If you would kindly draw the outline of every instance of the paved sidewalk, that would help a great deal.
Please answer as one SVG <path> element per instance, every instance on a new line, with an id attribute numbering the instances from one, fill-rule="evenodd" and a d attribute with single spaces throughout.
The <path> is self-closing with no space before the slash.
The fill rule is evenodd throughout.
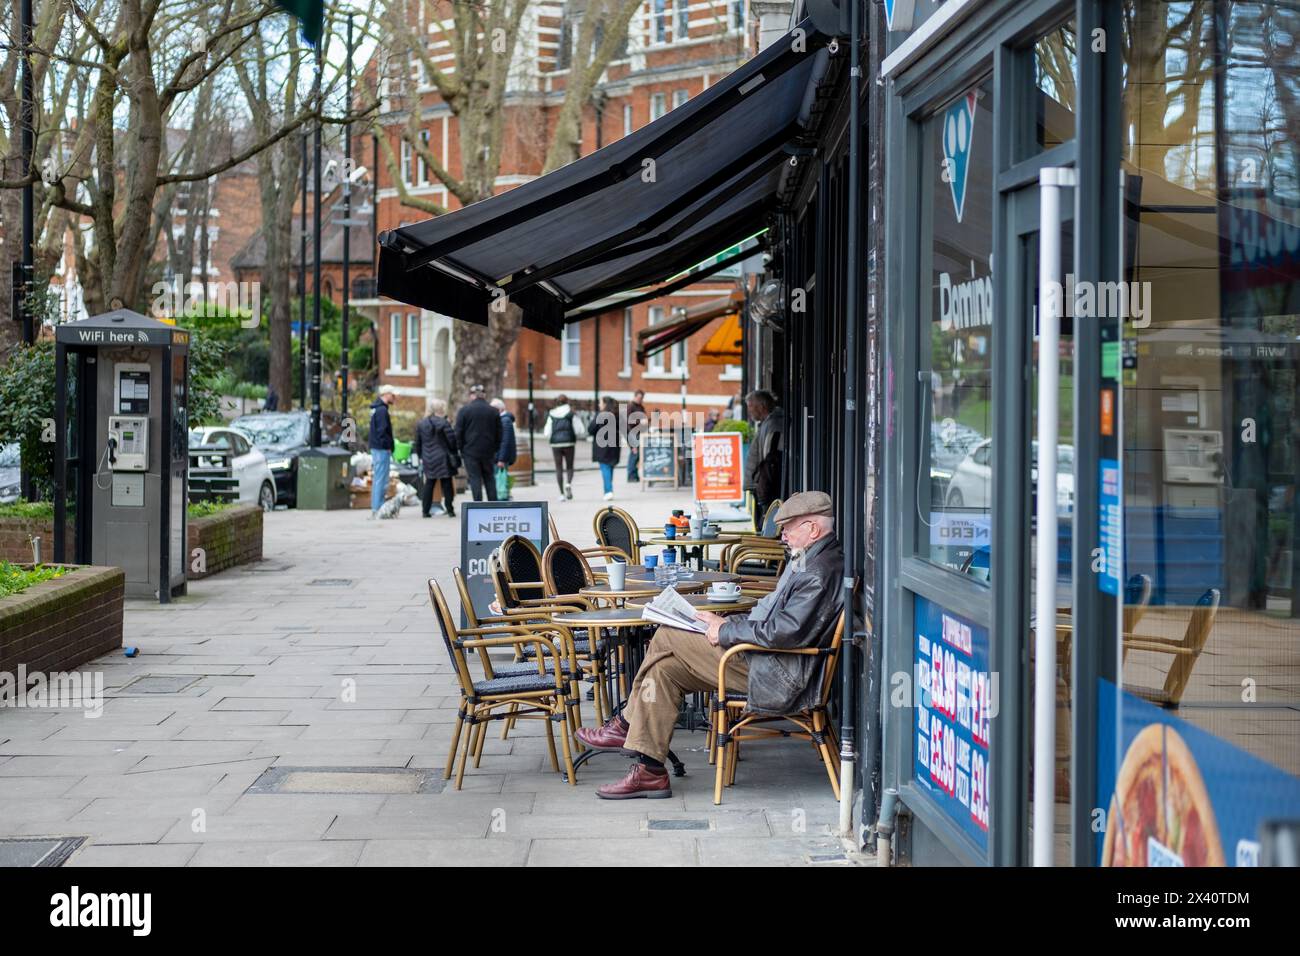
<path id="1" fill-rule="evenodd" d="M 518 864 L 691 865 L 792 864 L 851 865 L 863 861 L 831 834 L 838 810 L 819 760 L 806 742 L 786 740 L 751 745 L 722 807 L 714 808 L 703 733 L 678 733 L 673 746 L 689 768 L 666 801 L 599 802 L 593 787 L 622 775 L 627 758 L 601 755 L 579 770 L 576 788 L 551 771 L 539 725 L 530 721 L 503 741 L 491 730 L 480 770 L 468 769 L 463 792 L 444 787 L 441 776 L 459 695 L 427 602 L 425 578 L 435 576 L 450 595 L 459 545 L 459 523 L 443 516 L 424 520 L 415 507 L 394 521 L 370 522 L 365 512 L 275 512 L 267 517 L 264 562 L 191 584 L 189 596 L 169 606 L 128 601 L 125 643 L 140 647 L 138 658 L 109 654 L 84 668 L 103 672 L 107 698 L 102 716 L 88 719 L 78 710 L 0 709 L 0 837 L 86 837 L 67 865 L 259 865 Z M 598 474 L 582 472 L 572 502 L 558 502 L 544 475 L 539 491 L 551 501 L 561 532 L 584 546 L 592 542 L 591 517 L 601 498 Z M 687 506 L 690 491 L 627 489 L 619 473 L 616 502 L 652 528 L 672 506 Z"/>

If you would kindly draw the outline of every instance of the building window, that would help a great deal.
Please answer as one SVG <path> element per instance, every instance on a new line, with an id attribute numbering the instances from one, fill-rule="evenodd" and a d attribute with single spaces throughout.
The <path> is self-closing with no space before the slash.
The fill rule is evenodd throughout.
<path id="1" fill-rule="evenodd" d="M 689 30 L 689 0 L 675 0 L 676 4 L 675 10 L 676 14 L 676 22 L 674 30 L 674 40 L 683 40 L 688 38 Z"/>
<path id="2" fill-rule="evenodd" d="M 576 323 L 570 323 L 563 326 L 561 341 L 561 365 L 560 374 L 579 374 L 581 365 L 580 358 L 580 326 Z"/>
<path id="3" fill-rule="evenodd" d="M 420 363 L 420 315 L 416 313 L 408 313 L 407 318 L 406 357 L 406 369 L 411 370 L 418 370 Z"/>
<path id="4" fill-rule="evenodd" d="M 630 376 L 632 369 L 633 343 L 633 308 L 625 308 L 623 318 L 622 347 L 622 366 L 620 374 L 624 376 Z"/>
<path id="5" fill-rule="evenodd" d="M 662 376 L 669 375 L 675 376 L 683 374 L 686 370 L 686 345 L 684 341 L 673 345 L 670 349 L 662 350 L 647 359 L 647 373 Z M 649 325 L 653 327 L 664 322 L 666 318 L 664 307 L 659 306 L 649 308 Z M 665 355 L 670 356 L 666 365 Z"/>
<path id="6" fill-rule="evenodd" d="M 744 27 L 744 0 L 733 0 L 732 5 L 732 26 L 734 30 L 742 30 Z"/>
<path id="7" fill-rule="evenodd" d="M 657 120 L 664 115 L 667 110 L 666 101 L 666 94 L 662 93 L 654 93 L 651 98 L 651 121 Z"/>
<path id="8" fill-rule="evenodd" d="M 401 179 L 403 184 L 407 185 L 411 185 L 411 145 L 404 137 L 400 144 L 401 168 Z"/>
<path id="9" fill-rule="evenodd" d="M 654 18 L 654 34 L 656 42 L 661 43 L 665 43 L 667 39 L 667 26 L 668 22 L 667 5 L 667 0 L 653 0 Z"/>
<path id="10" fill-rule="evenodd" d="M 719 378 L 724 381 L 740 381 L 742 378 L 742 366 L 729 364 L 724 366 Z"/>
<path id="11" fill-rule="evenodd" d="M 423 154 L 429 152 L 430 136 L 430 132 L 427 128 L 420 131 L 420 142 L 424 153 L 418 154 L 417 171 L 417 178 L 419 185 L 428 185 L 429 181 L 429 170 Z"/>
<path id="12" fill-rule="evenodd" d="M 630 135 L 633 131 L 633 108 L 631 104 L 625 104 L 623 107 L 623 136 Z"/>
<path id="13" fill-rule="evenodd" d="M 396 371 L 401 369 L 403 334 L 403 314 L 393 312 L 390 316 L 390 340 L 389 371 Z"/>
<path id="14" fill-rule="evenodd" d="M 675 109 L 685 104 L 689 98 L 689 92 L 686 90 L 676 90 L 673 94 L 673 108 Z"/>

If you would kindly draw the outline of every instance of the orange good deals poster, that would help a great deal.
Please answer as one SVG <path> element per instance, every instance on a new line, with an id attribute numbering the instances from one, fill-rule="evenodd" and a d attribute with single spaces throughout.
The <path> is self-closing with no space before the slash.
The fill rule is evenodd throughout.
<path id="1" fill-rule="evenodd" d="M 694 499 L 701 501 L 738 501 L 744 498 L 742 471 L 742 450 L 741 435 L 736 432 L 698 433 L 693 436 L 695 465 L 694 470 Z"/>

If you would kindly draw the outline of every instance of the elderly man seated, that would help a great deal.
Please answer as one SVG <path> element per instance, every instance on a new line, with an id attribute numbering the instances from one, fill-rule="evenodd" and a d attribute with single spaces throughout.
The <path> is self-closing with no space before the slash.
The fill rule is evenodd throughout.
<path id="1" fill-rule="evenodd" d="M 685 693 L 716 689 L 719 663 L 726 648 L 745 642 L 783 650 L 828 645 L 842 607 L 843 552 L 834 532 L 831 497 L 820 491 L 797 493 L 782 505 L 775 518 L 783 541 L 793 553 L 774 591 L 759 601 L 747 615 L 722 616 L 701 610 L 696 617 L 707 624 L 707 634 L 661 626 L 656 632 L 633 683 L 625 711 L 599 728 L 580 728 L 576 734 L 591 749 L 631 751 L 639 758 L 621 781 L 597 788 L 602 799 L 663 798 L 671 796 L 670 778 L 663 763 Z M 743 653 L 731 657 L 727 673 L 728 687 L 747 694 L 750 708 L 765 713 L 793 713 L 813 705 L 822 658 L 818 656 Z"/>

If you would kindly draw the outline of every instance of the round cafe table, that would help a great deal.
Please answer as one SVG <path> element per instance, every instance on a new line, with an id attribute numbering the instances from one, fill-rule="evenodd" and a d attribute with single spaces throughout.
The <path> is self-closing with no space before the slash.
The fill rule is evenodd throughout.
<path id="1" fill-rule="evenodd" d="M 647 544 L 675 547 L 679 549 L 679 554 L 684 561 L 688 548 L 695 559 L 698 568 L 703 569 L 704 556 L 708 547 L 714 545 L 725 545 L 735 543 L 741 540 L 740 535 L 728 534 L 721 534 L 711 537 L 699 538 L 685 537 L 680 534 L 674 538 L 663 536 L 648 539 Z"/>
<path id="2" fill-rule="evenodd" d="M 606 583 L 584 587 L 579 590 L 580 596 L 618 601 L 623 601 L 629 598 L 652 598 L 664 590 L 666 586 L 658 586 L 651 580 L 626 580 L 622 590 L 614 590 Z M 707 586 L 707 582 L 692 579 L 688 580 L 679 580 L 674 587 L 681 594 L 702 592 Z"/>
<path id="3" fill-rule="evenodd" d="M 722 614 L 749 610 L 757 603 L 757 599 L 744 595 L 738 595 L 734 598 L 723 601 L 710 599 L 707 594 L 691 594 L 682 596 L 691 606 L 703 610 L 709 610 Z M 649 602 L 645 598 L 626 601 L 625 607 L 630 610 L 645 607 Z"/>
<path id="4" fill-rule="evenodd" d="M 700 582 L 710 585 L 714 583 L 739 583 L 741 579 L 740 575 L 735 573 L 714 571 L 701 571 L 688 569 L 691 576 L 685 579 L 679 579 L 679 584 L 685 583 Z M 652 582 L 654 571 L 652 570 L 635 574 L 628 572 L 627 583 L 635 582 L 637 583 Z"/>

